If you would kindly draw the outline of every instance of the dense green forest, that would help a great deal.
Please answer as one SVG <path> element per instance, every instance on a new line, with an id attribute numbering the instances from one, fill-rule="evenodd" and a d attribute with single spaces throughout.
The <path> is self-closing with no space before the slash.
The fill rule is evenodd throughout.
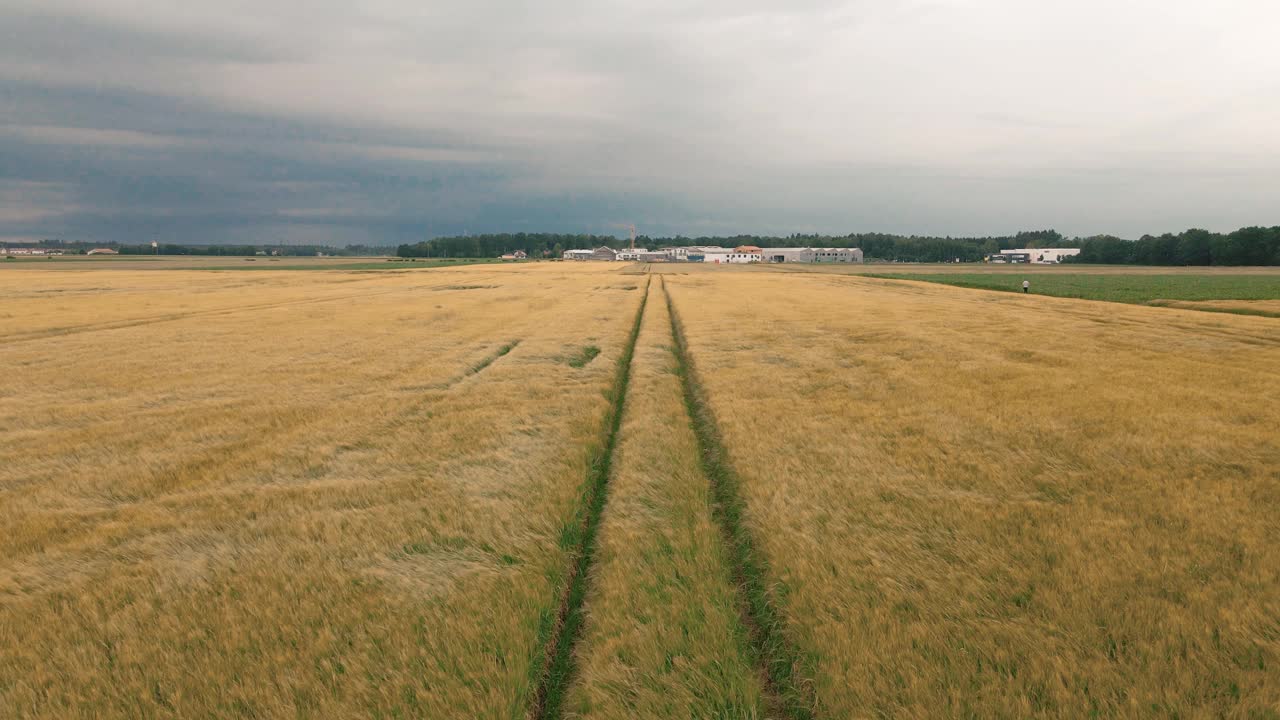
<path id="1" fill-rule="evenodd" d="M 1087 263 L 1178 266 L 1209 265 L 1237 266 L 1242 265 L 1280 265 L 1280 226 L 1268 227 L 1246 227 L 1227 234 L 1214 233 L 1200 229 L 1191 229 L 1176 235 L 1169 233 L 1158 236 L 1146 235 L 1134 242 L 1111 236 L 1097 236 L 1083 239 L 1080 244 L 1081 252 L 1072 262 Z"/>

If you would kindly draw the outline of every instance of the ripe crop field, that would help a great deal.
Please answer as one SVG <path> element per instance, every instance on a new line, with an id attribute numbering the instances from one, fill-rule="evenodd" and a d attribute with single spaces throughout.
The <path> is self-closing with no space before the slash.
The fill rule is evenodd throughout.
<path id="1" fill-rule="evenodd" d="M 7 375 L 0 408 L 0 705 L 17 717 L 507 717 L 521 713 L 534 693 L 569 551 L 560 538 L 576 522 L 577 502 L 608 405 L 606 395 L 640 300 L 636 280 L 589 272 L 517 273 L 474 269 L 374 275 L 157 273 L 157 271 L 6 275 L 0 354 Z M 139 299 L 152 294 L 180 307 L 157 320 Z M 589 343 L 602 349 L 592 362 L 575 369 L 566 360 Z M 90 305 L 97 325 L 77 310 Z"/>
<path id="2" fill-rule="evenodd" d="M 1276 716 L 1280 702 L 1280 319 L 1000 293 L 827 272 L 599 263 L 479 265 L 398 272 L 199 272 L 189 259 L 140 267 L 118 261 L 0 268 L 0 709 L 17 718 L 316 717 L 454 718 Z"/>
<path id="3" fill-rule="evenodd" d="M 703 272 L 667 282 L 741 489 L 747 521 L 774 584 L 768 588 L 821 716 L 1267 716 L 1280 708 L 1280 444 L 1280 327 L 1275 320 L 964 290 L 849 276 Z"/>
<path id="4" fill-rule="evenodd" d="M 335 270 L 348 271 L 423 269 L 437 267 L 457 267 L 476 264 L 501 264 L 500 260 L 492 258 L 389 258 L 283 256 L 279 257 L 118 255 L 114 256 L 46 256 L 40 257 L 4 256 L 0 253 L 0 267 L 6 270 L 44 271 L 49 269 L 90 271 L 111 270 L 172 270 L 176 269 L 226 271 L 250 270 L 257 271 Z"/>
<path id="5" fill-rule="evenodd" d="M 1280 318 L 1280 299 L 1273 300 L 1210 300 L 1190 301 L 1168 300 L 1154 300 L 1147 303 L 1151 305 L 1217 312 L 1222 312 Z"/>

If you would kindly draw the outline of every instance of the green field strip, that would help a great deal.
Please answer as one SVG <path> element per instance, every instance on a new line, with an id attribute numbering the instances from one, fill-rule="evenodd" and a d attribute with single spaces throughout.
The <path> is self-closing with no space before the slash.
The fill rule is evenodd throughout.
<path id="1" fill-rule="evenodd" d="M 1241 300 L 1280 300 L 1280 276 L 1269 275 L 1121 274 L 1076 274 L 1060 273 L 1048 274 L 1029 269 L 1024 273 L 871 273 L 863 276 L 887 280 L 906 280 L 942 284 L 974 289 L 1021 293 L 1024 279 L 1030 282 L 1029 294 L 1124 303 L 1158 305 L 1168 301 Z M 1193 308 L 1219 312 L 1240 312 L 1235 310 L 1203 308 Z"/>
<path id="2" fill-rule="evenodd" d="M 765 683 L 766 703 L 771 716 L 779 714 L 797 720 L 815 718 L 815 701 L 810 684 L 803 681 L 799 654 L 784 635 L 784 619 L 769 596 L 769 571 L 744 520 L 747 508 L 739 490 L 740 480 L 732 467 L 705 389 L 689 354 L 688 343 L 679 315 L 664 282 L 662 287 L 672 324 L 672 335 L 687 411 L 698 439 L 702 469 L 711 482 L 714 515 L 722 530 L 738 592 L 739 611 L 748 632 L 751 650 Z"/>

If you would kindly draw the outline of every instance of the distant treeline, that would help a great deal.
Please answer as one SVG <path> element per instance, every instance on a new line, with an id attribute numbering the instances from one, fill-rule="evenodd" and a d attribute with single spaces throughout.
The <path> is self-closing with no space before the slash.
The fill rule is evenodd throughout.
<path id="1" fill-rule="evenodd" d="M 516 233 L 512 234 L 487 234 L 436 238 L 414 244 L 402 244 L 397 249 L 397 255 L 404 258 L 423 257 L 494 257 L 519 250 L 525 251 L 530 258 L 559 256 L 567 249 L 588 249 L 604 246 L 617 248 L 626 247 L 629 241 L 619 241 L 615 236 L 584 234 Z M 637 246 L 642 243 L 637 237 Z"/>
<path id="2" fill-rule="evenodd" d="M 1055 230 L 1022 231 L 1012 236 L 974 238 L 907 236 L 874 233 L 841 235 L 795 234 L 785 236 L 746 235 L 702 237 L 659 237 L 637 236 L 636 244 L 647 248 L 691 246 L 726 246 L 753 245 L 763 247 L 857 247 L 863 249 L 865 257 L 888 261 L 911 262 L 978 261 L 1001 250 L 1028 247 L 1078 247 L 1078 242 L 1067 240 Z M 531 257 L 560 257 L 564 250 L 602 247 L 625 248 L 630 242 L 607 235 L 537 233 L 509 234 L 487 234 L 458 237 L 444 237 L 397 247 L 399 257 L 492 257 L 522 249 Z"/>
<path id="3" fill-rule="evenodd" d="M 1191 229 L 1176 235 L 1169 233 L 1158 236 L 1147 235 L 1135 241 L 1126 240 L 1112 236 L 1096 236 L 1083 239 L 1080 243 L 1081 253 L 1068 261 L 1083 263 L 1185 266 L 1219 265 L 1228 266 L 1251 265 L 1280 265 L 1280 226 L 1268 227 L 1246 227 L 1227 234 L 1214 233 L 1200 229 Z"/>
<path id="4" fill-rule="evenodd" d="M 175 244 L 161 244 L 155 249 L 148 245 L 121 245 L 117 246 L 105 245 L 98 247 L 114 247 L 123 255 L 149 255 L 154 254 L 169 255 L 212 256 L 253 256 L 261 253 L 270 255 L 287 256 L 314 256 L 318 254 L 338 256 L 388 256 L 391 248 L 359 245 L 336 247 L 313 245 L 290 245 L 286 246 L 266 245 L 261 246 L 245 245 L 210 245 L 194 246 Z"/>
<path id="5" fill-rule="evenodd" d="M 766 247 L 860 247 L 867 259 L 889 262 L 975 262 L 1003 250 L 1023 248 L 1078 247 L 1082 252 L 1071 262 L 1088 263 L 1157 265 L 1280 265 L 1280 228 L 1247 227 L 1224 235 L 1194 228 L 1176 235 L 1145 236 L 1135 241 L 1105 235 L 1070 239 L 1053 230 L 1022 231 L 1010 236 L 966 237 L 908 236 L 878 233 L 858 233 L 843 235 L 794 234 L 786 236 L 747 235 L 698 237 L 637 237 L 637 245 L 648 248 L 701 245 L 733 247 L 743 245 Z M 561 256 L 564 250 L 603 247 L 624 248 L 629 242 L 610 235 L 536 233 L 517 233 L 442 237 L 397 248 L 399 257 L 493 257 L 523 249 L 532 258 Z"/>
<path id="6" fill-rule="evenodd" d="M 1010 236 L 966 237 L 907 236 L 878 233 L 857 233 L 845 235 L 794 234 L 786 236 L 749 235 L 698 237 L 637 237 L 637 245 L 649 248 L 677 246 L 843 247 L 861 247 L 867 259 L 888 262 L 975 262 L 1003 250 L 1021 248 L 1080 247 L 1081 253 L 1069 262 L 1112 264 L 1165 265 L 1280 265 L 1280 226 L 1270 227 L 1248 227 L 1224 234 L 1199 229 L 1129 240 L 1107 235 L 1067 239 L 1055 230 L 1022 231 Z M 442 237 L 396 248 L 399 257 L 470 258 L 494 257 L 521 249 L 531 258 L 560 257 L 565 250 L 601 247 L 624 248 L 629 242 L 610 235 L 537 233 L 516 233 Z M 354 245 L 339 247 L 315 245 L 189 245 L 166 243 L 153 249 L 150 244 L 95 243 L 43 240 L 35 246 L 60 249 L 73 254 L 100 247 L 112 248 L 125 255 L 186 255 L 251 256 L 259 254 L 294 256 L 334 255 L 339 256 L 383 256 L 389 254 L 389 247 Z M 0 246 L 23 247 L 31 244 L 7 242 Z"/>
<path id="7" fill-rule="evenodd" d="M 337 256 L 388 256 L 391 248 L 384 246 L 352 245 L 341 247 L 314 245 L 190 245 L 168 243 L 159 244 L 155 249 L 149 244 L 131 244 L 115 242 L 103 242 L 99 243 L 53 239 L 46 239 L 36 243 L 0 242 L 0 247 L 33 247 L 62 250 L 65 254 L 82 254 L 94 248 L 111 248 L 123 255 L 178 255 L 201 256 L 254 256 L 260 254 L 284 256 L 314 256 L 320 253 Z"/>

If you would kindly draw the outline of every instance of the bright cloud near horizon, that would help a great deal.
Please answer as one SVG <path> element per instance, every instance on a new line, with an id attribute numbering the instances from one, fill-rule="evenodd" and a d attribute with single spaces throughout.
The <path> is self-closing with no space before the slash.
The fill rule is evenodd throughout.
<path id="1" fill-rule="evenodd" d="M 1280 6 L 1272 0 L 1074 0 L 893 0 L 512 2 L 276 0 L 0 0 L 0 238 L 186 242 L 397 243 L 466 232 L 613 232 L 627 222 L 652 235 L 871 231 L 978 236 L 1052 227 L 1069 235 L 1142 233 L 1280 223 L 1280 59 L 1273 42 Z"/>

